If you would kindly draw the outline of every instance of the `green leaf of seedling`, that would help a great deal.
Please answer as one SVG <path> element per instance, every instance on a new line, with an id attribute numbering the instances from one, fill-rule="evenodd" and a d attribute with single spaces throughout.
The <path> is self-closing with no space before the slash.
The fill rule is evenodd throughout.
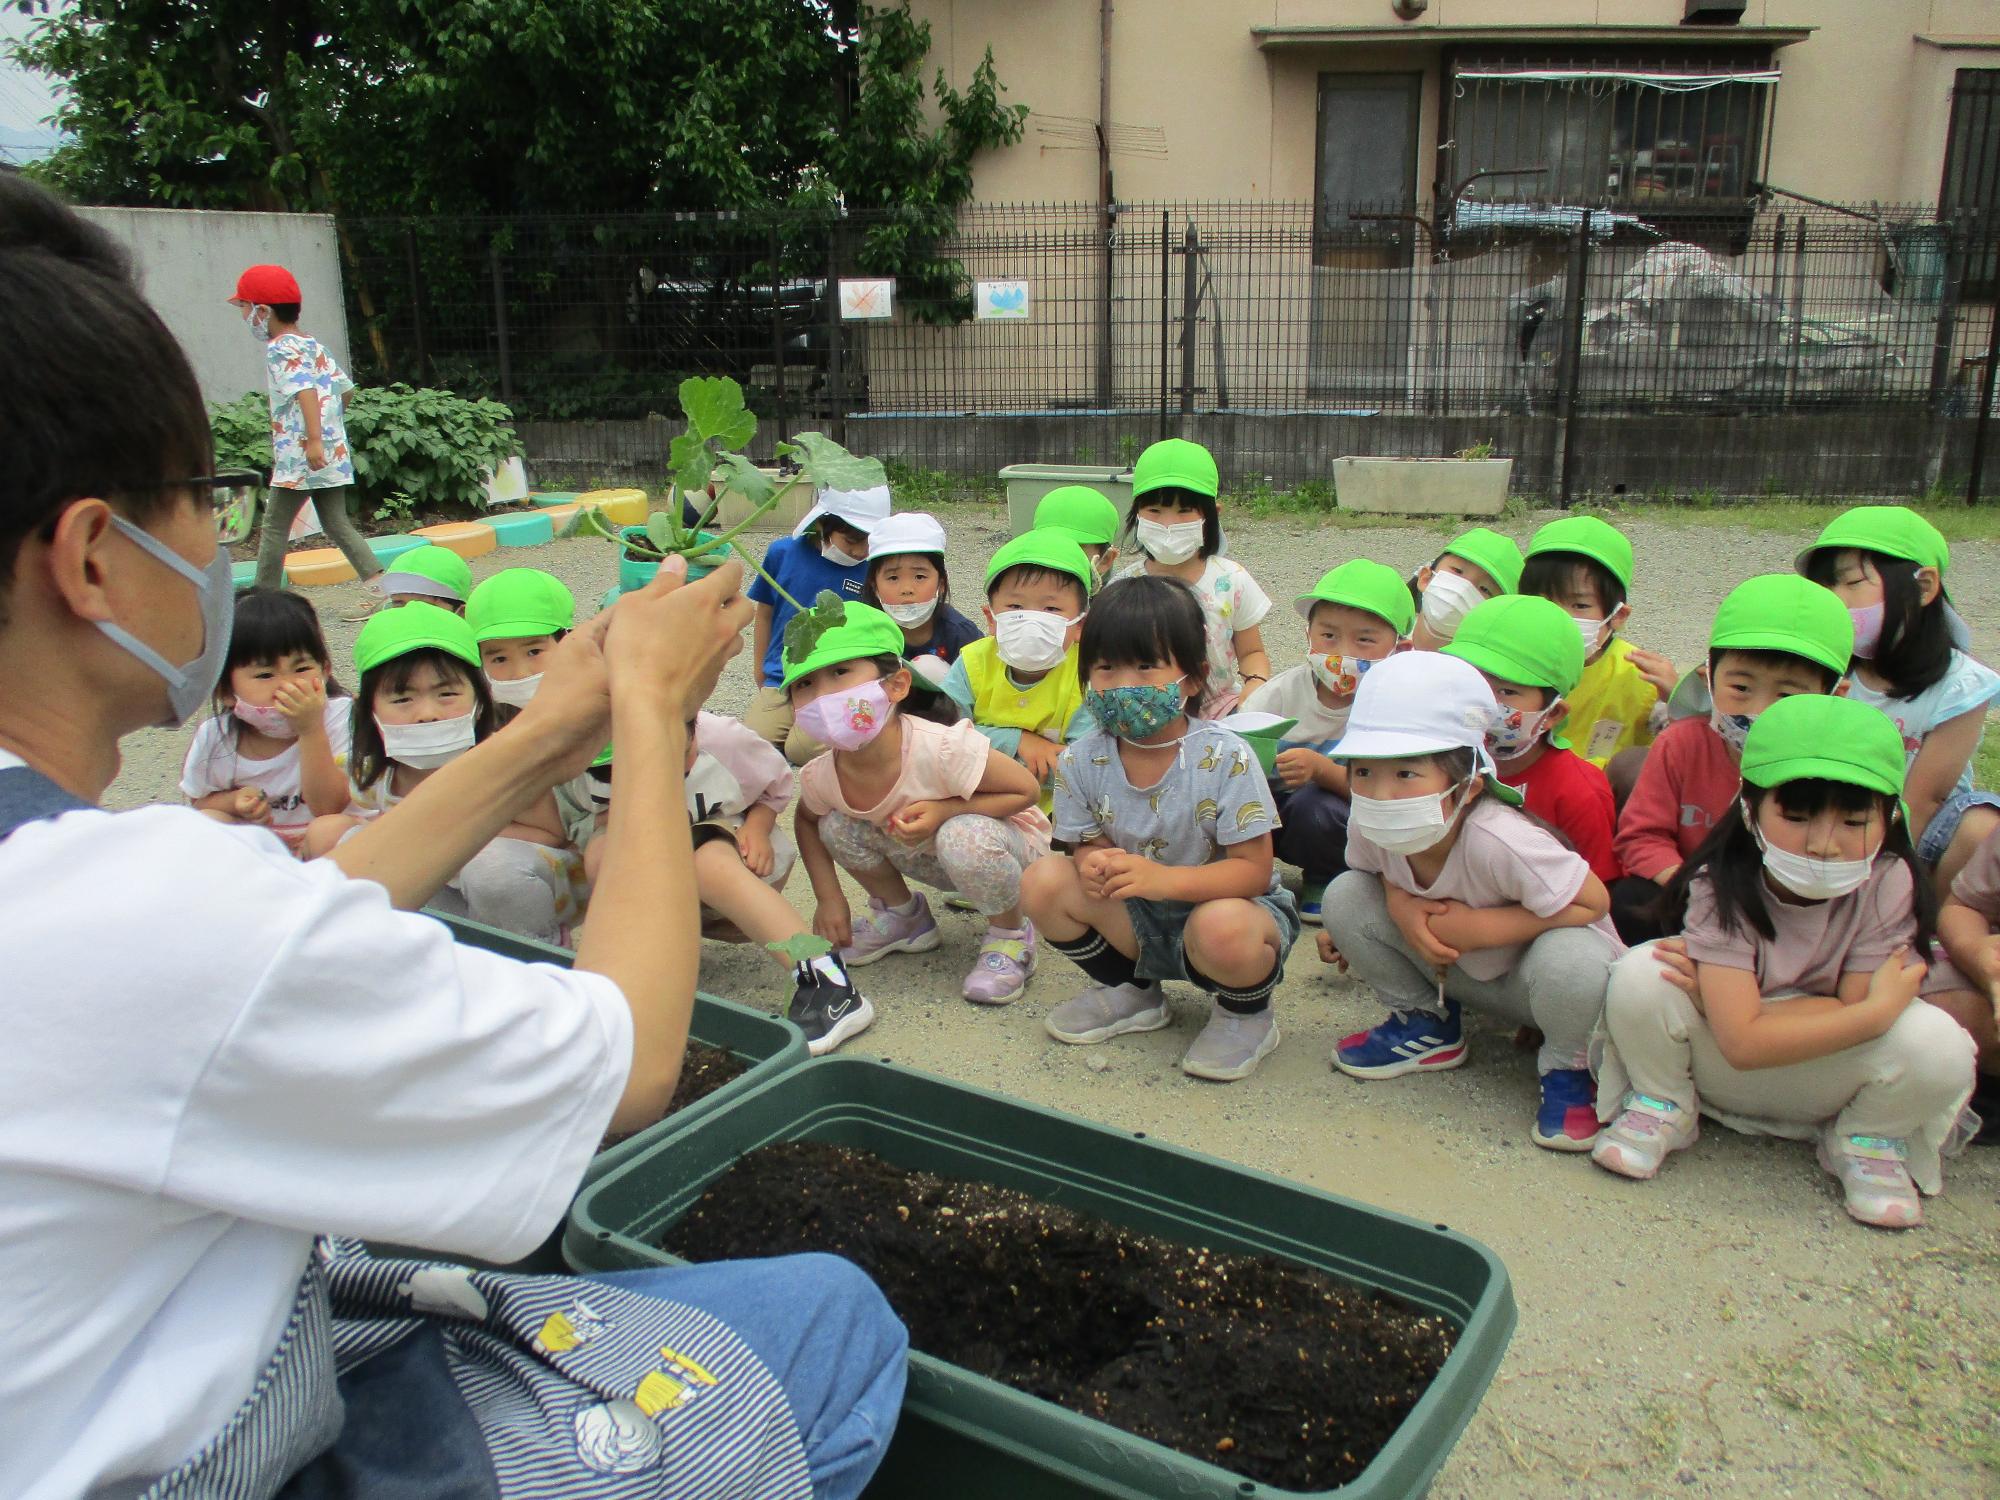
<path id="1" fill-rule="evenodd" d="M 671 484 L 683 495 L 697 493 L 706 485 L 717 461 L 717 455 L 711 441 L 691 429 L 670 441 L 669 456 Z"/>
<path id="2" fill-rule="evenodd" d="M 749 443 L 756 430 L 757 418 L 745 405 L 741 388 L 736 380 L 726 377 L 691 377 L 680 384 L 679 397 L 691 431 L 705 440 L 715 440 L 724 448 L 741 449 Z"/>
<path id="3" fill-rule="evenodd" d="M 783 659 L 793 662 L 801 661 L 810 655 L 826 631 L 845 622 L 846 606 L 840 596 L 827 589 L 819 593 L 812 608 L 796 613 L 784 628 Z"/>
<path id="4" fill-rule="evenodd" d="M 672 549 L 678 539 L 672 517 L 667 512 L 654 512 L 647 520 L 645 530 L 648 538 L 663 554 Z"/>
<path id="5" fill-rule="evenodd" d="M 765 944 L 767 950 L 795 965 L 805 963 L 832 952 L 832 946 L 829 941 L 814 934 L 802 932 L 782 941 L 772 941 Z"/>
<path id="6" fill-rule="evenodd" d="M 722 454 L 718 466 L 724 475 L 727 486 L 741 494 L 748 503 L 753 517 L 772 501 L 777 492 L 776 483 L 767 472 L 759 468 L 742 454 L 731 452 Z"/>
<path id="7" fill-rule="evenodd" d="M 886 473 L 880 460 L 854 455 L 822 433 L 800 433 L 792 442 L 778 445 L 780 454 L 794 458 L 800 465 L 806 480 L 815 487 L 850 491 L 863 490 L 886 484 Z"/>

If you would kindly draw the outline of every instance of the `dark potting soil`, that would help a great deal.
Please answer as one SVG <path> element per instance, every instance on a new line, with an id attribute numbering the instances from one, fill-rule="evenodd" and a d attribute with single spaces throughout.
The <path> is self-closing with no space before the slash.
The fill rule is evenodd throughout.
<path id="1" fill-rule="evenodd" d="M 690 1040 L 686 1045 L 683 1062 L 676 1088 L 667 1108 L 660 1118 L 664 1119 L 726 1086 L 747 1071 L 750 1064 L 729 1051 Z M 606 1136 L 602 1145 L 607 1147 L 629 1138 L 630 1133 Z"/>
<path id="2" fill-rule="evenodd" d="M 1393 1434 L 1449 1355 L 1456 1335 L 1450 1323 L 1379 1294 L 1270 1258 L 1204 1250 L 1137 1233 L 997 1186 L 900 1169 L 869 1153 L 806 1141 L 765 1147 L 742 1158 L 666 1233 L 665 1248 L 694 1262 L 822 1250 L 846 1257 L 871 1275 L 908 1327 L 914 1348 L 1263 1484 L 1305 1491 L 1333 1488 L 1355 1478 Z"/>

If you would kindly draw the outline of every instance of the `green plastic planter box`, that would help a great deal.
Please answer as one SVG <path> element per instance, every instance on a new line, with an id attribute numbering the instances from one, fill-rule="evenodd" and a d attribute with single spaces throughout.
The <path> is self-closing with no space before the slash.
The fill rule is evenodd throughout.
<path id="1" fill-rule="evenodd" d="M 580 1272 L 677 1263 L 656 1243 L 710 1183 L 744 1154 L 777 1141 L 812 1140 L 868 1150 L 900 1166 L 992 1182 L 1147 1233 L 1236 1252 L 1272 1254 L 1399 1297 L 1451 1320 L 1461 1331 L 1454 1352 L 1420 1403 L 1367 1470 L 1334 1493 L 1347 1500 L 1422 1496 L 1491 1382 L 1517 1319 L 1509 1277 L 1493 1252 L 1467 1237 L 1226 1162 L 905 1068 L 868 1059 L 828 1057 L 731 1096 L 700 1118 L 668 1121 L 647 1149 L 631 1152 L 578 1195 L 564 1242 L 565 1257 Z M 935 1356 L 912 1353 L 908 1392 L 895 1442 L 868 1495 L 931 1500 L 945 1486 L 954 1500 L 1144 1500 L 1164 1496 L 1227 1500 L 1295 1493 L 1258 1484 L 965 1371 Z"/>
<path id="2" fill-rule="evenodd" d="M 691 1040 L 729 1052 L 751 1064 L 738 1079 L 596 1156 L 584 1177 L 586 1186 L 625 1161 L 652 1148 L 668 1132 L 706 1115 L 733 1095 L 792 1071 L 809 1058 L 804 1034 L 788 1020 L 712 995 L 698 992 L 689 1030 Z M 451 929 L 457 941 L 528 962 L 543 962 L 570 967 L 572 952 L 466 919 L 431 911 L 427 913 Z M 538 1251 L 509 1270 L 562 1271 L 560 1229 Z"/>

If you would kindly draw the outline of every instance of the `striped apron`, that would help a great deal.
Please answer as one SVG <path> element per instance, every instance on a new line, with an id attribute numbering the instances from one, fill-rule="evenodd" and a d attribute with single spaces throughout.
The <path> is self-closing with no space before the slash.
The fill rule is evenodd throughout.
<path id="1" fill-rule="evenodd" d="M 726 1500 L 810 1500 L 811 1484 L 801 1436 L 782 1387 L 740 1338 L 703 1310 L 600 1283 L 559 1276 L 522 1276 L 417 1260 L 376 1259 L 353 1241 L 321 1241 L 307 1260 L 287 1325 L 246 1400 L 201 1450 L 157 1480 L 102 1485 L 92 1500 L 353 1500 Z M 0 841 L 25 824 L 89 807 L 31 769 L 0 768 Z"/>

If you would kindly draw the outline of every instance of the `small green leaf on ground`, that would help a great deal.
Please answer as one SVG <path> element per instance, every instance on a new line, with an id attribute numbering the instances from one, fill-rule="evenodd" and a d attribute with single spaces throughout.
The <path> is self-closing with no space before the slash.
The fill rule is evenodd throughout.
<path id="1" fill-rule="evenodd" d="M 769 951 L 795 965 L 808 962 L 831 952 L 833 947 L 828 940 L 814 934 L 801 932 L 781 941 L 766 942 L 765 946 Z"/>

